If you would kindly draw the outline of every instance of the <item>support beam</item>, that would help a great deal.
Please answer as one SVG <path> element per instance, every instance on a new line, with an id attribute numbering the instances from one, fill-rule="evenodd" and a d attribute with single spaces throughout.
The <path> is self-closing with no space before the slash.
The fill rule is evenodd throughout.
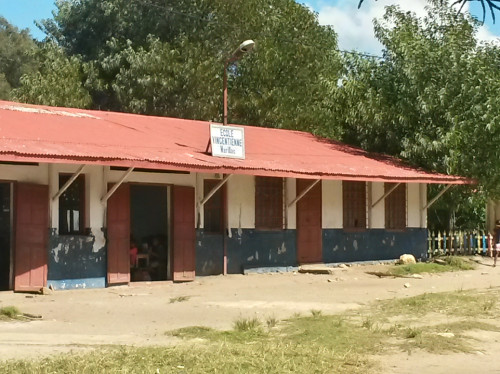
<path id="1" fill-rule="evenodd" d="M 52 198 L 53 202 L 54 201 L 60 197 L 71 185 L 78 177 L 83 171 L 86 166 L 87 165 L 81 165 L 78 169 L 71 177 L 59 190 Z"/>
<path id="2" fill-rule="evenodd" d="M 288 207 L 290 207 L 295 204 L 301 199 L 317 184 L 322 180 L 320 179 L 313 181 L 310 186 L 309 186 L 300 193 L 293 201 L 288 204 Z"/>
<path id="3" fill-rule="evenodd" d="M 384 200 L 393 192 L 402 184 L 400 183 L 398 183 L 394 186 L 381 197 L 374 203 L 372 204 L 372 208 L 374 207 L 382 201 Z"/>
<path id="4" fill-rule="evenodd" d="M 125 180 L 132 172 L 134 169 L 134 167 L 130 167 L 124 174 L 120 179 L 101 199 L 101 203 L 105 203 L 114 193 L 120 186 Z"/>
<path id="5" fill-rule="evenodd" d="M 202 207 L 220 188 L 234 175 L 232 174 L 228 174 L 230 175 L 226 175 L 210 192 L 199 202 L 199 206 Z"/>
<path id="6" fill-rule="evenodd" d="M 426 206 L 421 209 L 424 210 L 425 210 L 431 207 L 444 193 L 452 187 L 451 183 L 450 185 L 448 185 L 441 191 L 430 201 L 428 202 Z"/>

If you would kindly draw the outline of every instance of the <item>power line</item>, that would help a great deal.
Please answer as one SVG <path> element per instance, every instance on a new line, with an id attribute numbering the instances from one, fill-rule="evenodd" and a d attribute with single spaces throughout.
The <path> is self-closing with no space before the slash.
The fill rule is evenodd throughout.
<path id="1" fill-rule="evenodd" d="M 356 55 L 368 58 L 379 59 L 384 59 L 384 57 L 367 53 L 360 52 L 354 51 L 350 51 L 337 49 L 337 51 L 345 54 L 349 54 Z"/>

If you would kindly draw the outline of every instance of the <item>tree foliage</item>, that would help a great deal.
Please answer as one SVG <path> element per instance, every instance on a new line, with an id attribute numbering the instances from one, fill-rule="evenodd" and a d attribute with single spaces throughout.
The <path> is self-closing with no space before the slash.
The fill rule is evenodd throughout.
<path id="1" fill-rule="evenodd" d="M 500 5 L 500 0 L 455 0 L 452 4 L 452 6 L 459 5 L 461 10 L 467 3 L 471 2 L 476 1 L 480 3 L 483 11 L 482 18 L 483 23 L 486 17 L 486 11 L 488 7 L 494 23 L 496 19 L 495 12 L 500 10 L 499 3 Z M 360 8 L 364 1 L 365 0 L 359 0 L 358 9 Z M 443 2 L 446 4 L 446 1 Z"/>
<path id="2" fill-rule="evenodd" d="M 42 21 L 42 28 L 71 56 L 80 56 L 89 67 L 87 85 L 92 95 L 94 107 L 142 113 L 221 121 L 222 103 L 222 79 L 224 63 L 231 53 L 243 40 L 254 39 L 257 45 L 254 51 L 236 64 L 229 67 L 229 121 L 236 123 L 302 129 L 325 134 L 333 128 L 325 100 L 331 95 L 341 68 L 336 35 L 330 27 L 319 25 L 316 14 L 292 0 L 239 0 L 228 2 L 224 0 L 176 1 L 109 0 L 61 1 L 56 3 L 58 9 L 53 20 Z"/>
<path id="3" fill-rule="evenodd" d="M 59 46 L 49 42 L 36 52 L 35 58 L 38 63 L 38 69 L 33 73 L 23 75 L 20 79 L 22 85 L 18 88 L 13 90 L 12 95 L 15 100 L 35 104 L 42 104 L 54 106 L 78 107 L 82 108 L 89 107 L 91 103 L 91 98 L 89 93 L 83 86 L 82 78 L 84 77 L 83 67 L 79 59 L 75 56 L 67 57 Z"/>
<path id="4" fill-rule="evenodd" d="M 35 70 L 35 63 L 33 57 L 33 53 L 36 48 L 34 41 L 30 36 L 28 30 L 20 30 L 12 25 L 4 18 L 0 16 L 0 99 L 10 99 L 10 94 L 12 89 L 20 86 L 20 79 L 22 75 L 31 72 Z"/>
<path id="5" fill-rule="evenodd" d="M 493 196 L 500 195 L 500 116 L 500 54 L 500 49 L 493 45 L 480 45 L 476 38 L 478 24 L 475 20 L 448 7 L 442 5 L 440 1 L 430 1 L 426 16 L 420 19 L 396 6 L 388 7 L 384 18 L 375 22 L 375 34 L 384 47 L 384 60 L 378 61 L 356 57 L 348 59 L 345 80 L 336 95 L 344 106 L 338 110 L 344 140 L 358 144 L 369 150 L 387 152 L 403 158 L 415 165 L 446 173 L 464 175 L 476 179 L 479 183 L 479 192 L 484 191 Z M 451 207 L 461 203 L 467 198 L 463 193 L 456 193 L 448 202 Z"/>

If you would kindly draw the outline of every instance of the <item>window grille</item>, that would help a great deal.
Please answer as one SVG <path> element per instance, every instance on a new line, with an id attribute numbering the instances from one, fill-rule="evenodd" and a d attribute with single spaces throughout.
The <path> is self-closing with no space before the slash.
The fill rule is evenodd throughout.
<path id="1" fill-rule="evenodd" d="M 224 185 L 215 192 L 215 193 L 204 205 L 204 228 L 205 232 L 212 233 L 223 233 L 223 195 L 225 187 Z M 207 195 L 221 180 L 204 179 L 204 195 Z"/>
<path id="2" fill-rule="evenodd" d="M 406 226 L 406 184 L 401 184 L 389 195 L 385 199 L 385 229 L 404 229 Z M 385 193 L 387 193 L 390 189 L 394 187 L 395 183 L 385 183 Z"/>
<path id="3" fill-rule="evenodd" d="M 256 229 L 273 230 L 280 230 L 284 228 L 284 182 L 283 178 L 265 177 L 255 177 L 255 225 Z"/>
<path id="4" fill-rule="evenodd" d="M 83 174 L 78 176 L 75 180 L 59 198 L 59 235 L 84 235 L 85 219 L 85 177 Z M 59 189 L 72 177 L 70 175 L 59 175 Z"/>
<path id="5" fill-rule="evenodd" d="M 365 229 L 367 216 L 366 209 L 366 182 L 348 181 L 342 181 L 343 191 L 343 227 L 347 229 Z"/>

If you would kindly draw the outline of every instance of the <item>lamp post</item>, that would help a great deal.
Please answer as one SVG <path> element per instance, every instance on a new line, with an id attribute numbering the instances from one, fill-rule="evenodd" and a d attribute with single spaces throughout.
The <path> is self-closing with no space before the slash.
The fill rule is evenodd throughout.
<path id="1" fill-rule="evenodd" d="M 226 126 L 227 124 L 228 110 L 227 100 L 228 96 L 227 91 L 227 86 L 228 80 L 227 73 L 227 69 L 230 64 L 237 61 L 243 57 L 245 53 L 250 52 L 253 48 L 255 44 L 253 40 L 247 40 L 242 42 L 238 47 L 224 63 L 223 88 L 223 125 Z M 227 205 L 227 195 L 223 198 L 226 199 L 223 205 L 223 224 L 225 229 L 223 235 L 223 275 L 227 275 L 227 239 L 226 237 L 228 228 Z"/>
<path id="2" fill-rule="evenodd" d="M 228 110 L 227 99 L 227 86 L 228 80 L 227 73 L 227 69 L 230 64 L 237 61 L 243 57 L 245 53 L 250 52 L 253 48 L 255 44 L 253 40 L 247 40 L 242 42 L 239 46 L 231 55 L 225 62 L 224 66 L 223 87 L 223 126 L 227 125 Z"/>

